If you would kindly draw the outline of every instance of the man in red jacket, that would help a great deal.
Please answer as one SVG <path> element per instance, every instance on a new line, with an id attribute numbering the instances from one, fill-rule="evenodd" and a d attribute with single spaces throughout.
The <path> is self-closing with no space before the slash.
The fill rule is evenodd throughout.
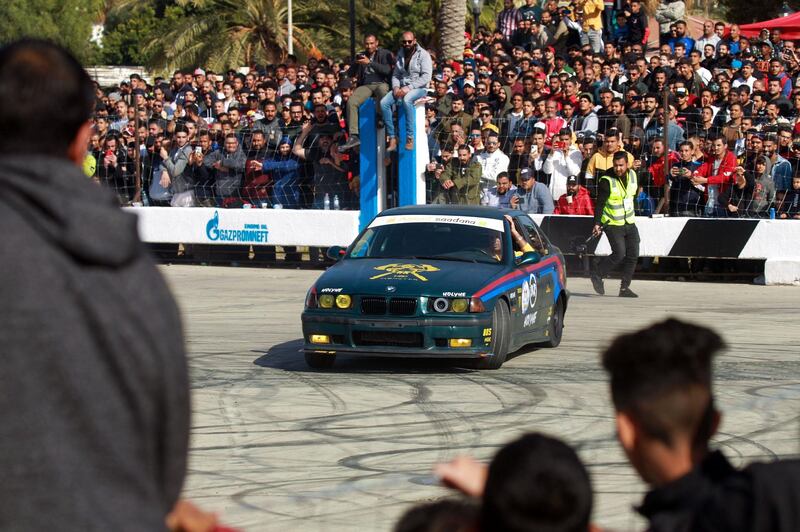
<path id="1" fill-rule="evenodd" d="M 553 214 L 584 215 L 594 215 L 594 207 L 588 191 L 585 187 L 579 185 L 576 176 L 572 175 L 567 178 L 567 193 L 562 195 L 558 200 Z"/>
<path id="2" fill-rule="evenodd" d="M 734 173 L 737 163 L 734 153 L 728 150 L 725 140 L 719 136 L 714 136 L 710 138 L 712 142 L 711 155 L 693 174 L 692 183 L 696 185 L 705 185 L 707 194 L 706 216 L 715 217 L 725 216 L 722 210 L 719 206 L 718 198 L 724 195 L 734 182 Z"/>

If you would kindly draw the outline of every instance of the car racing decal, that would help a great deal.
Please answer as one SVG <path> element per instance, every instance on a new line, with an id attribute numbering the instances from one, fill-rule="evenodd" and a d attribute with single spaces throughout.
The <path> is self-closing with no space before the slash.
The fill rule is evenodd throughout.
<path id="1" fill-rule="evenodd" d="M 375 267 L 374 269 L 385 273 L 383 273 L 370 277 L 370 280 L 382 279 L 391 280 L 411 280 L 416 279 L 425 282 L 429 281 L 427 277 L 420 274 L 423 272 L 435 272 L 441 269 L 427 264 L 401 264 L 393 263 Z"/>
<path id="2" fill-rule="evenodd" d="M 529 279 L 529 275 L 538 272 L 540 276 L 553 271 L 557 271 L 557 275 L 553 276 L 555 287 L 556 298 L 561 290 L 561 281 L 563 277 L 563 267 L 557 256 L 555 255 L 537 264 L 531 265 L 514 271 L 492 282 L 475 293 L 473 297 L 478 297 L 483 301 L 487 301 L 510 289 L 518 287 L 522 279 L 527 286 Z M 525 298 L 524 292 L 520 297 L 522 302 Z M 528 286 L 528 297 L 530 297 L 530 286 Z M 524 284 L 521 289 L 524 290 Z"/>
<path id="3" fill-rule="evenodd" d="M 490 229 L 500 232 L 504 232 L 503 220 L 499 219 L 471 216 L 437 215 L 396 215 L 392 216 L 377 216 L 368 227 L 376 227 L 386 225 L 409 223 L 440 223 L 460 225 L 465 225 Z"/>

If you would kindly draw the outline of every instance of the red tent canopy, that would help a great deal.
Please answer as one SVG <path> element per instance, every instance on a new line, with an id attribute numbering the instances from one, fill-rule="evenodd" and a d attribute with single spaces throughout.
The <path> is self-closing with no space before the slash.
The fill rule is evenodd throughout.
<path id="1" fill-rule="evenodd" d="M 782 17 L 767 21 L 744 25 L 740 25 L 741 34 L 746 37 L 757 37 L 759 33 L 762 29 L 781 29 L 781 36 L 783 39 L 792 40 L 800 39 L 800 12 L 788 16 Z"/>

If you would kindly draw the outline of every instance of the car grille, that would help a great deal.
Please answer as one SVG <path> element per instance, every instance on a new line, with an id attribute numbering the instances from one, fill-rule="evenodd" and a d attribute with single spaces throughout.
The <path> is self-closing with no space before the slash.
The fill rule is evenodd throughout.
<path id="1" fill-rule="evenodd" d="M 389 313 L 395 315 L 403 315 L 407 316 L 416 314 L 417 298 L 391 298 L 389 305 Z"/>
<path id="2" fill-rule="evenodd" d="M 382 297 L 361 297 L 361 308 L 362 314 L 371 315 L 385 315 L 387 310 L 386 298 Z"/>
<path id="3" fill-rule="evenodd" d="M 396 347 L 408 347 L 423 348 L 423 335 L 420 333 L 404 332 L 386 331 L 356 331 L 352 333 L 355 346 L 373 346 Z"/>
<path id="4" fill-rule="evenodd" d="M 389 299 L 387 304 L 387 298 L 376 296 L 366 296 L 361 298 L 361 312 L 365 315 L 384 315 L 388 313 L 392 315 L 411 316 L 416 313 L 417 305 L 417 298 L 393 298 Z"/>

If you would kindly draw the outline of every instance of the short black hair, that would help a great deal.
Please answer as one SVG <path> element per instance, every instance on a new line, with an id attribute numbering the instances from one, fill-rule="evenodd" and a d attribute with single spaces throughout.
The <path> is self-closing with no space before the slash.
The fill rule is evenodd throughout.
<path id="1" fill-rule="evenodd" d="M 710 437 L 710 415 L 713 411 L 712 388 L 712 358 L 726 346 L 720 335 L 708 328 L 671 318 L 640 330 L 617 337 L 602 355 L 603 366 L 609 374 L 612 400 L 617 411 L 629 413 L 641 427 L 644 432 L 668 445 L 672 445 L 675 436 L 681 434 L 691 435 L 696 443 L 705 445 Z"/>
<path id="2" fill-rule="evenodd" d="M 592 507 L 592 489 L 588 472 L 573 449 L 560 440 L 538 433 L 531 433 L 523 436 L 501 448 L 490 463 L 483 499 L 480 530 L 519 532 L 530 530 L 544 530 L 552 532 L 584 532 L 588 528 Z"/>
<path id="3" fill-rule="evenodd" d="M 478 505 L 473 501 L 462 499 L 450 498 L 416 505 L 404 513 L 393 528 L 394 532 L 465 532 L 469 530 L 474 530 L 478 517 Z"/>
<path id="4" fill-rule="evenodd" d="M 51 42 L 35 39 L 24 39 L 12 43 L 0 49 L 0 101 L 5 102 L 0 107 L 0 153 L 32 153 L 64 157 L 82 125 L 88 121 L 92 114 L 95 102 L 94 86 L 91 79 L 76 58 L 63 48 Z"/>
<path id="5" fill-rule="evenodd" d="M 627 152 L 623 150 L 618 150 L 620 151 L 615 152 L 613 156 L 613 161 L 622 160 L 628 160 L 628 156 Z"/>

